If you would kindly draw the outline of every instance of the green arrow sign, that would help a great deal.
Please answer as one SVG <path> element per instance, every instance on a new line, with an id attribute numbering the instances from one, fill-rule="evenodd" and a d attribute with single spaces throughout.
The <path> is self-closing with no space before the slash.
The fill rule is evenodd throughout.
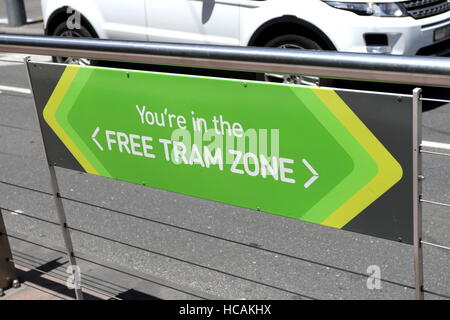
<path id="1" fill-rule="evenodd" d="M 394 185 L 402 178 L 402 167 L 363 123 L 333 90 L 300 87 L 265 83 L 109 69 L 69 66 L 65 70 L 43 112 L 46 122 L 86 172 L 175 192 L 338 228 L 342 228 Z"/>

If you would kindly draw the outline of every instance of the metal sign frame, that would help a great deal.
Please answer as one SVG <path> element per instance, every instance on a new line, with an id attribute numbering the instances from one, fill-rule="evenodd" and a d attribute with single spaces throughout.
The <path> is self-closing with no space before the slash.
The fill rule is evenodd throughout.
<path id="1" fill-rule="evenodd" d="M 413 103 L 412 107 L 413 117 L 413 185 L 413 217 L 414 239 L 413 248 L 414 246 L 414 262 L 415 284 L 415 289 L 416 299 L 420 300 L 424 300 L 424 282 L 423 259 L 422 236 L 422 205 L 421 201 L 422 193 L 422 184 L 421 180 L 423 179 L 422 170 L 422 156 L 421 152 L 422 130 L 422 88 L 417 88 L 413 90 Z"/>

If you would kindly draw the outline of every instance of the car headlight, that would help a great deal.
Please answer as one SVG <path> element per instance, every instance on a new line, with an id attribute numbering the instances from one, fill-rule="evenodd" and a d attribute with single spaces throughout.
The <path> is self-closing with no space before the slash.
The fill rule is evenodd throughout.
<path id="1" fill-rule="evenodd" d="M 345 10 L 351 11 L 359 15 L 371 16 L 386 17 L 403 17 L 408 15 L 406 11 L 403 7 L 396 3 L 364 3 L 348 2 L 330 1 L 326 1 L 327 4 L 335 8 Z"/>

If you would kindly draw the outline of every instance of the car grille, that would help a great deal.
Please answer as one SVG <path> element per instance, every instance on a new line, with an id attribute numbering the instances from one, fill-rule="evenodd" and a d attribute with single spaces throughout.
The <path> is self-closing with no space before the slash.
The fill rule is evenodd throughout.
<path id="1" fill-rule="evenodd" d="M 403 2 L 401 3 L 404 7 L 409 15 L 416 19 L 420 19 L 432 16 L 446 12 L 450 10 L 450 3 L 446 0 L 412 0 L 414 1 Z"/>

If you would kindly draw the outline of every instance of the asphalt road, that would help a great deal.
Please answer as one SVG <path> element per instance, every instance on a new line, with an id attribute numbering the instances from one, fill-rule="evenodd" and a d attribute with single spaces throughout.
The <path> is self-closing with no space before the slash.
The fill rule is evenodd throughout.
<path id="1" fill-rule="evenodd" d="M 414 299 L 413 251 L 411 246 L 278 217 L 134 185 L 59 169 L 57 172 L 63 196 L 77 201 L 64 201 L 70 226 L 82 231 L 72 231 L 76 251 L 94 258 L 103 263 L 122 267 L 130 272 L 162 280 L 181 288 L 189 288 L 208 295 L 228 299 Z M 29 87 L 24 66 L 18 63 L 0 63 L 0 90 L 8 89 L 9 95 L 0 94 L 0 200 L 0 206 L 17 211 L 4 214 L 8 231 L 23 236 L 32 241 L 63 247 L 58 226 L 24 216 L 29 215 L 51 221 L 57 221 L 52 198 L 47 194 L 50 190 L 42 143 L 33 104 L 31 98 L 19 97 Z M 450 251 L 427 246 L 424 250 L 425 272 L 425 289 L 436 294 L 426 294 L 428 299 L 450 298 Z M 423 165 L 426 178 L 424 182 L 424 198 L 450 203 L 450 158 L 425 155 Z M 450 153 L 450 104 L 423 113 L 423 136 L 431 150 Z M 439 244 L 450 245 L 450 209 L 424 205 L 424 240 Z M 108 282 L 110 287 L 120 285 L 122 291 L 131 290 L 153 295 L 156 291 L 145 284 L 144 280 L 129 276 L 109 273 L 95 265 L 82 265 L 82 271 L 86 276 Z M 367 267 L 377 265 L 381 267 L 382 290 L 369 290 L 366 285 Z M 38 259 L 41 251 L 28 243 L 12 239 L 13 247 L 18 256 Z M 19 60 L 20 56 L 7 56 L 0 54 L 0 59 Z M 160 289 L 159 294 L 164 297 L 185 297 L 170 294 Z M 96 208 L 82 203 L 96 204 Z"/>

